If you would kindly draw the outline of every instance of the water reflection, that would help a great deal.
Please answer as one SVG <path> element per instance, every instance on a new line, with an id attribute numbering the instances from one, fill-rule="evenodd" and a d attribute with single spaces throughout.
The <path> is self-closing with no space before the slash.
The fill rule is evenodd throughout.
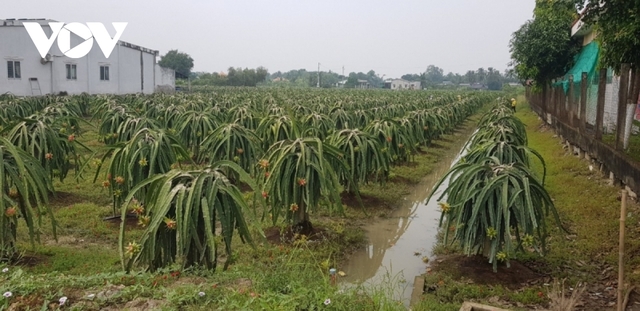
<path id="1" fill-rule="evenodd" d="M 440 211 L 437 202 L 438 195 L 448 186 L 448 180 L 440 186 L 431 200 L 425 202 L 437 182 L 462 155 L 459 151 L 463 146 L 463 141 L 457 145 L 453 147 L 436 166 L 431 174 L 424 179 L 404 200 L 389 218 L 379 220 L 365 228 L 369 242 L 367 246 L 356 252 L 342 268 L 347 274 L 343 281 L 351 283 L 380 284 L 393 278 L 394 282 L 400 277 L 407 281 L 404 288 L 400 288 L 397 295 L 408 303 L 413 286 L 414 277 L 426 272 L 427 267 L 422 257 L 430 258 L 432 254 L 432 248 L 436 244 Z"/>

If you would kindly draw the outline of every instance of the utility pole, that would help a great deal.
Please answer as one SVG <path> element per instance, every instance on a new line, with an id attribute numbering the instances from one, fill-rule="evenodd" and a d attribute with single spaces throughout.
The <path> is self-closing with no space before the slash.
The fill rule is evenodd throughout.
<path id="1" fill-rule="evenodd" d="M 318 63 L 318 71 L 317 73 L 318 77 L 317 84 L 317 88 L 320 88 L 320 63 Z"/>
<path id="2" fill-rule="evenodd" d="M 342 75 L 344 78 L 344 64 L 342 67 Z"/>

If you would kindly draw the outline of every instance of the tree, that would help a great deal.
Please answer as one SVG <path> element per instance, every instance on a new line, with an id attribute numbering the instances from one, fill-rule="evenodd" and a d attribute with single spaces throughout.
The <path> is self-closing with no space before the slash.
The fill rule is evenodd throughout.
<path id="1" fill-rule="evenodd" d="M 491 67 L 489 67 L 487 71 L 487 76 L 486 80 L 487 84 L 487 88 L 490 90 L 501 90 L 502 88 L 502 77 L 499 71 Z"/>
<path id="2" fill-rule="evenodd" d="M 640 42 L 638 39 L 640 36 L 640 5 L 639 1 L 619 0 L 609 0 L 605 1 L 597 0 L 574 0 L 576 5 L 580 8 L 585 8 L 585 13 L 583 19 L 585 23 L 594 25 L 597 36 L 596 40 L 600 43 L 600 65 L 603 67 L 611 67 L 615 72 L 619 72 L 622 64 L 627 63 L 631 64 L 634 70 L 638 70 L 638 64 L 640 64 Z M 638 92 L 639 90 L 636 88 L 632 101 L 637 103 Z M 640 76 L 636 72 L 636 77 Z"/>
<path id="3" fill-rule="evenodd" d="M 510 63 L 519 79 L 524 80 L 533 79 L 537 84 L 545 85 L 552 79 L 562 75 L 572 66 L 574 58 L 580 47 L 579 42 L 571 37 L 571 25 L 576 16 L 573 2 L 566 0 L 555 0 L 547 1 L 537 0 L 534 12 L 534 19 L 526 22 L 520 29 L 513 33 L 510 43 L 510 49 L 512 62 Z"/>
<path id="4" fill-rule="evenodd" d="M 427 68 L 425 73 L 426 77 L 426 81 L 428 85 L 433 85 L 441 83 L 444 79 L 443 69 L 438 67 L 434 65 L 429 65 Z"/>
<path id="5" fill-rule="evenodd" d="M 467 83 L 472 84 L 476 82 L 476 75 L 475 71 L 471 70 L 469 70 L 464 76 Z"/>
<path id="6" fill-rule="evenodd" d="M 179 76 L 187 77 L 191 74 L 191 70 L 194 65 L 194 60 L 188 54 L 181 52 L 177 50 L 171 50 L 163 56 L 159 62 L 160 66 L 173 69 Z"/>

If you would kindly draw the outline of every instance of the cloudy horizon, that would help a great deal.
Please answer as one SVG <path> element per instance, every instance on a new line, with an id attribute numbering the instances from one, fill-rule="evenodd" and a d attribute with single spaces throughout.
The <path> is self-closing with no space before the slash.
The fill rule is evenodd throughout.
<path id="1" fill-rule="evenodd" d="M 146 3 L 127 1 L 95 1 L 63 0 L 54 2 L 30 0 L 3 4 L 0 19 L 17 18 L 45 18 L 65 22 L 103 22 L 113 36 L 112 22 L 129 22 L 120 40 L 160 51 L 160 56 L 173 49 L 188 53 L 194 60 L 193 71 L 216 72 L 225 71 L 230 67 L 254 68 L 262 65 L 272 72 L 302 69 L 316 71 L 319 62 L 321 71 L 346 72 L 365 72 L 372 70 L 385 78 L 398 77 L 404 74 L 424 72 L 428 65 L 434 64 L 448 72 L 463 74 L 468 70 L 492 67 L 504 73 L 510 60 L 508 44 L 512 33 L 530 18 L 536 1 L 502 0 L 408 1 L 338 1 L 332 0 L 320 2 L 285 0 L 274 0 L 269 2 L 188 0 L 176 3 L 163 0 Z"/>

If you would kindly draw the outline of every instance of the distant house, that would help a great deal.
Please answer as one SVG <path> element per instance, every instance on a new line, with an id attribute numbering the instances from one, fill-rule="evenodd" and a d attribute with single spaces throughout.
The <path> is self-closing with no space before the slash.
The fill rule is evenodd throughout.
<path id="1" fill-rule="evenodd" d="M 470 85 L 469 88 L 475 90 L 486 90 L 487 88 L 488 87 L 484 84 L 480 83 L 474 83 Z"/>
<path id="2" fill-rule="evenodd" d="M 444 81 L 439 85 L 446 86 L 451 86 L 455 84 L 451 81 Z"/>
<path id="3" fill-rule="evenodd" d="M 421 81 L 410 81 L 402 79 L 392 79 L 385 81 L 385 88 L 395 90 L 417 90 L 421 89 L 420 82 Z"/>
<path id="4" fill-rule="evenodd" d="M 460 83 L 459 86 L 462 87 L 469 87 L 472 85 L 469 83 Z"/>
<path id="5" fill-rule="evenodd" d="M 371 87 L 368 81 L 367 80 L 359 79 L 358 78 L 355 88 L 362 89 L 366 89 Z"/>
<path id="6" fill-rule="evenodd" d="M 335 87 L 340 88 L 344 88 L 348 80 L 345 79 L 340 81 L 335 84 Z"/>
<path id="7" fill-rule="evenodd" d="M 272 79 L 272 82 L 288 82 L 289 80 L 285 78 L 279 77 L 275 77 L 277 78 Z"/>

